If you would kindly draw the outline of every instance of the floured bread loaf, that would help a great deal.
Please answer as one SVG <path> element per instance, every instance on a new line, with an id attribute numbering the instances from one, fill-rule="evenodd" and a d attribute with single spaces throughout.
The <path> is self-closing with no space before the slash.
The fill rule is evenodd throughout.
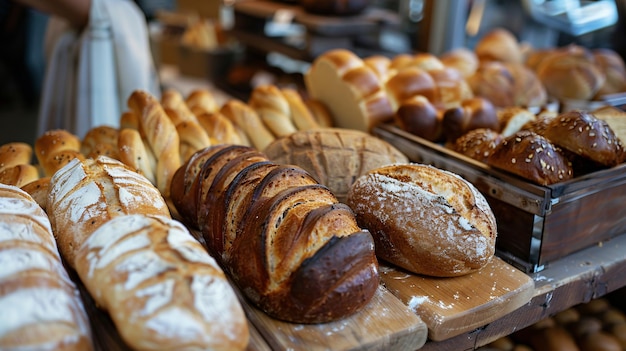
<path id="1" fill-rule="evenodd" d="M 57 172 L 51 179 L 47 206 L 50 219 L 61 253 L 71 267 L 75 269 L 97 305 L 109 313 L 118 331 L 126 343 L 134 349 L 149 350 L 242 350 L 247 346 L 249 335 L 245 316 L 235 294 L 218 265 L 182 224 L 171 219 L 169 211 L 159 190 L 144 177 L 131 170 L 120 162 L 101 156 L 94 160 L 74 161 Z"/>
<path id="2" fill-rule="evenodd" d="M 16 187 L 0 184 L 0 269 L 0 349 L 5 350 L 73 351 L 93 349 L 89 322 L 77 289 L 64 267 L 60 257 L 48 218 L 40 206 L 25 192 Z"/>
<path id="3" fill-rule="evenodd" d="M 355 179 L 372 169 L 391 164 L 408 162 L 407 156 L 385 141 L 367 133 L 354 130 L 335 128 L 329 128 L 297 132 L 285 137 L 278 139 L 267 147 L 264 152 L 270 160 L 279 164 L 296 165 L 306 170 L 320 183 L 327 186 L 341 202 L 345 202 L 347 192 Z"/>
<path id="4" fill-rule="evenodd" d="M 486 265 L 494 255 L 497 230 L 495 218 L 483 195 L 479 193 L 473 185 L 455 174 L 426 165 L 414 164 L 404 164 L 378 168 L 357 179 L 348 194 L 347 204 L 355 211 L 359 225 L 369 230 L 374 237 L 377 256 L 391 263 L 415 273 L 431 276 L 446 277 L 463 275 L 477 270 Z"/>
<path id="5" fill-rule="evenodd" d="M 330 110 L 333 120 L 333 125 L 337 127 L 365 131 L 369 131 L 374 126 L 382 122 L 392 119 L 394 111 L 382 83 L 374 70 L 365 64 L 363 60 L 350 51 L 343 49 L 335 49 L 327 52 L 318 57 L 312 64 L 309 70 L 305 75 L 305 84 L 311 97 L 322 102 Z"/>

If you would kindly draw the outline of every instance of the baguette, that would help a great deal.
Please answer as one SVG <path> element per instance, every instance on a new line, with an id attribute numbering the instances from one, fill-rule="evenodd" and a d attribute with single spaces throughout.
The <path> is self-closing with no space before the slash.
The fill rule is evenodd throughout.
<path id="1" fill-rule="evenodd" d="M 274 164 L 252 147 L 231 145 L 215 150 L 202 150 L 210 157 L 198 156 L 205 161 L 198 173 L 198 166 L 184 166 L 173 179 L 173 183 L 184 182 L 188 185 L 172 185 L 172 201 L 176 205 L 196 195 L 196 210 L 200 213 L 191 225 L 199 228 L 207 248 L 221 264 L 244 294 L 253 304 L 274 318 L 297 323 L 319 323 L 333 321 L 355 313 L 369 302 L 377 288 L 379 277 L 371 235 L 357 226 L 352 210 L 344 204 L 340 204 L 330 190 L 316 181 L 310 174 L 298 167 Z M 191 177 L 197 183 L 195 191 L 181 192 L 189 187 Z M 193 174 L 184 176 L 188 169 Z"/>
<path id="2" fill-rule="evenodd" d="M 49 219 L 40 206 L 25 192 L 16 187 L 0 184 L 0 263 L 3 268 L 0 272 L 0 308 L 2 315 L 0 322 L 0 350 L 65 350 L 93 350 L 93 345 L 88 318 L 76 287 L 62 263 L 50 225 Z"/>
<path id="3" fill-rule="evenodd" d="M 416 164 L 403 164 L 380 167 L 357 179 L 349 191 L 347 204 L 355 211 L 359 224 L 372 232 L 376 245 L 377 255 L 384 260 L 417 274 L 440 277 L 458 276 L 477 271 L 488 263 L 494 255 L 497 229 L 494 215 L 485 199 L 472 184 L 455 174 L 431 166 Z"/>
<path id="4" fill-rule="evenodd" d="M 246 348 L 249 338 L 246 319 L 236 296 L 219 267 L 182 224 L 172 219 L 164 199 L 156 187 L 146 179 L 117 161 L 104 157 L 71 163 L 52 177 L 48 202 L 48 212 L 62 255 L 75 270 L 98 306 L 108 312 L 124 341 L 132 348 L 146 350 L 241 350 Z"/>

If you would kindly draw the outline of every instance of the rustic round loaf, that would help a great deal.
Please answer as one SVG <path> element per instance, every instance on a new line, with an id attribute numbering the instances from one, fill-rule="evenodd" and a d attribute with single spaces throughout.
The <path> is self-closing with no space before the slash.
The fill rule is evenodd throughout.
<path id="1" fill-rule="evenodd" d="M 464 275 L 480 269 L 488 263 L 494 255 L 497 230 L 496 221 L 492 211 L 483 195 L 471 184 L 456 174 L 427 165 L 417 164 L 401 164 L 377 168 L 358 178 L 349 190 L 347 203 L 354 211 L 360 226 L 369 230 L 374 238 L 377 256 L 382 259 L 414 273 L 431 276 L 446 277 Z"/>
<path id="2" fill-rule="evenodd" d="M 275 163 L 299 166 L 307 171 L 320 183 L 328 187 L 341 202 L 345 201 L 346 194 L 355 179 L 372 169 L 385 165 L 408 162 L 407 156 L 385 141 L 366 133 L 355 130 L 336 128 L 322 128 L 313 130 L 299 131 L 288 136 L 277 139 L 263 151 Z"/>

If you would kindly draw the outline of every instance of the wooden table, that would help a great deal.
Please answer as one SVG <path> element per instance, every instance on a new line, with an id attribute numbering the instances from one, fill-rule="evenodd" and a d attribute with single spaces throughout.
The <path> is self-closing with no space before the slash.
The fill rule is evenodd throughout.
<path id="1" fill-rule="evenodd" d="M 428 341 L 420 350 L 471 350 L 531 325 L 545 318 L 578 304 L 588 302 L 593 299 L 601 297 L 626 285 L 626 235 L 622 235 L 608 241 L 575 253 L 552 263 L 542 271 L 530 275 L 535 282 L 535 293 L 529 303 L 502 318 L 485 326 L 478 328 L 471 332 L 439 342 Z"/>

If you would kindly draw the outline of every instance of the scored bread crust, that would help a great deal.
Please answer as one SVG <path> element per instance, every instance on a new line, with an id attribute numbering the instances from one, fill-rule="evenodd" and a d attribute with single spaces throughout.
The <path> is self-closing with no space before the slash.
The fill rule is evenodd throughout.
<path id="1" fill-rule="evenodd" d="M 0 350 L 40 350 L 44 351 L 63 350 L 93 350 L 92 337 L 89 321 L 77 288 L 65 268 L 58 251 L 48 217 L 41 207 L 25 192 L 14 186 L 0 184 L 0 263 L 3 267 L 0 273 L 0 308 L 2 315 L 0 322 Z"/>
<path id="2" fill-rule="evenodd" d="M 497 230 L 495 218 L 483 195 L 479 193 L 473 185 L 457 175 L 431 166 L 416 164 L 405 164 L 382 167 L 371 171 L 357 180 L 349 191 L 347 204 L 355 211 L 359 224 L 371 232 L 376 244 L 377 257 L 415 273 L 431 276 L 446 277 L 463 275 L 478 270 L 487 264 L 494 255 Z"/>
<path id="3" fill-rule="evenodd" d="M 408 163 L 408 157 L 385 141 L 362 131 L 335 128 L 321 128 L 313 130 L 300 131 L 279 139 L 269 145 L 264 151 L 268 158 L 274 162 L 287 165 L 296 165 L 306 170 L 319 182 L 327 186 L 340 201 L 344 201 L 350 186 L 355 179 L 372 169 L 385 165 L 396 163 Z"/>
<path id="4" fill-rule="evenodd" d="M 206 159 L 198 172 L 196 167 L 187 168 L 195 174 L 196 190 L 184 193 L 186 186 L 175 183 L 188 182 L 190 178 L 178 173 L 173 179 L 172 194 L 175 206 L 186 198 L 196 196 L 196 220 L 205 246 L 218 260 L 247 298 L 256 306 L 274 318 L 296 323 L 323 323 L 343 318 L 362 308 L 371 300 L 379 284 L 378 268 L 371 235 L 357 226 L 354 214 L 348 206 L 339 203 L 334 195 L 327 187 L 320 184 L 303 168 L 275 163 L 252 147 L 239 145 L 231 145 L 214 152 L 204 150 L 212 155 Z"/>

